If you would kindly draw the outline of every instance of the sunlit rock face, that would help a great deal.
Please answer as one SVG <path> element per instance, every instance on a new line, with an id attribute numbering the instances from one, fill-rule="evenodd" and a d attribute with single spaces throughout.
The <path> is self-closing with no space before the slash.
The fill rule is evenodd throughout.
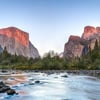
<path id="1" fill-rule="evenodd" d="M 86 26 L 84 29 L 84 34 L 83 32 L 82 38 L 87 39 L 89 39 L 89 37 L 94 35 L 96 32 L 96 31 L 95 27 L 90 26 Z"/>
<path id="2" fill-rule="evenodd" d="M 81 57 L 83 55 L 87 54 L 89 50 L 90 47 L 92 51 L 93 50 L 95 45 L 96 40 L 97 40 L 99 45 L 100 43 L 100 27 L 96 27 L 96 28 L 92 26 L 86 26 L 84 29 L 84 33 L 83 31 L 82 37 L 76 36 L 72 36 L 72 34 L 69 38 L 68 42 L 66 43 L 65 43 L 63 56 L 66 58 L 72 58 Z"/>
<path id="3" fill-rule="evenodd" d="M 83 38 L 90 41 L 90 43 L 89 44 L 92 50 L 94 49 L 95 43 L 96 39 L 97 40 L 99 45 L 100 41 L 99 43 L 100 39 L 100 27 L 96 27 L 96 28 L 92 26 L 86 26 L 84 29 L 84 34 L 83 32 L 82 38 Z"/>
<path id="4" fill-rule="evenodd" d="M 99 34 L 100 34 L 100 27 L 96 27 L 96 33 Z"/>
<path id="5" fill-rule="evenodd" d="M 83 32 L 82 38 L 87 39 L 89 40 L 90 38 L 98 34 L 100 34 L 100 27 L 96 27 L 96 28 L 92 26 L 86 26 L 84 29 L 84 34 Z"/>
<path id="6" fill-rule="evenodd" d="M 10 27 L 6 28 L 0 29 L 0 44 L 3 49 L 5 48 L 3 47 L 6 47 L 9 53 L 14 54 L 16 53 L 18 55 L 22 55 L 26 57 L 38 58 L 39 56 L 38 50 L 33 46 L 29 40 L 29 34 L 28 33 L 21 30 L 17 28 L 13 27 Z"/>
<path id="7" fill-rule="evenodd" d="M 0 29 L 0 34 L 7 36 L 9 38 L 13 38 L 17 41 L 21 43 L 22 45 L 27 46 L 29 45 L 29 34 L 25 32 L 20 30 L 20 29 L 13 27 L 10 27 L 6 28 Z"/>

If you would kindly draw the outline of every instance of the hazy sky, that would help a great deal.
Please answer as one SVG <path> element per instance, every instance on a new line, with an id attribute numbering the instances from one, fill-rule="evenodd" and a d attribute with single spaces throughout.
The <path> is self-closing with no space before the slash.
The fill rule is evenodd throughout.
<path id="1" fill-rule="evenodd" d="M 72 34 L 81 36 L 83 31 L 84 26 L 91 25 L 96 26 L 100 26 L 100 0 L 0 0 L 0 28 L 11 26 L 14 26 L 19 28 L 29 33 L 31 42 L 35 45 L 34 46 L 38 49 L 40 54 L 42 55 L 50 50 L 53 50 L 60 53 L 61 52 L 63 51 L 65 42 L 69 41 L 68 40 L 68 37 Z"/>

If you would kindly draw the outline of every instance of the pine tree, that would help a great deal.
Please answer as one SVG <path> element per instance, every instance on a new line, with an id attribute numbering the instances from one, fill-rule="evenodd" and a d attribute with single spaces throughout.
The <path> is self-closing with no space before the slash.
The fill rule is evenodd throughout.
<path id="1" fill-rule="evenodd" d="M 89 55 L 90 57 L 91 55 L 91 46 L 89 44 L 89 51 L 88 49 Z"/>
<path id="2" fill-rule="evenodd" d="M 94 50 L 98 50 L 99 47 L 98 42 L 96 39 L 95 43 Z"/>
<path id="3" fill-rule="evenodd" d="M 10 54 L 8 52 L 6 47 L 4 47 L 4 49 L 2 53 L 2 55 L 4 59 L 10 56 Z"/>

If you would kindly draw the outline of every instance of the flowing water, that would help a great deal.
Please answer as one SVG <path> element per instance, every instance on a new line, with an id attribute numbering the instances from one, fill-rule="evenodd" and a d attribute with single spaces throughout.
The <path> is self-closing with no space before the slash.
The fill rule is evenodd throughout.
<path id="1" fill-rule="evenodd" d="M 18 92 L 18 94 L 12 95 L 8 95 L 5 93 L 1 93 L 0 96 L 0 100 L 100 100 L 100 79 L 96 78 L 96 77 L 81 75 L 69 75 L 66 73 L 55 73 L 51 74 L 41 73 L 25 73 L 25 77 L 26 79 L 25 81 L 21 81 L 22 77 L 19 82 L 18 80 L 17 84 L 10 84 L 10 86 Z M 16 78 L 12 76 L 8 77 L 6 77 L 6 81 L 11 81 L 13 82 Z"/>

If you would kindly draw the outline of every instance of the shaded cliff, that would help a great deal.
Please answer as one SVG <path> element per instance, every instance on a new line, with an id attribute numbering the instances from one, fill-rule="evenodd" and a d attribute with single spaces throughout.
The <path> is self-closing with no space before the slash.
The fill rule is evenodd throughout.
<path id="1" fill-rule="evenodd" d="M 3 47 L 6 47 L 8 52 L 11 54 L 22 55 L 29 58 L 31 57 L 34 58 L 38 58 L 39 56 L 38 50 L 35 48 L 29 40 L 29 34 L 28 33 L 21 30 L 15 27 L 10 27 L 6 28 L 0 29 L 0 44 L 3 49 L 5 48 Z"/>

